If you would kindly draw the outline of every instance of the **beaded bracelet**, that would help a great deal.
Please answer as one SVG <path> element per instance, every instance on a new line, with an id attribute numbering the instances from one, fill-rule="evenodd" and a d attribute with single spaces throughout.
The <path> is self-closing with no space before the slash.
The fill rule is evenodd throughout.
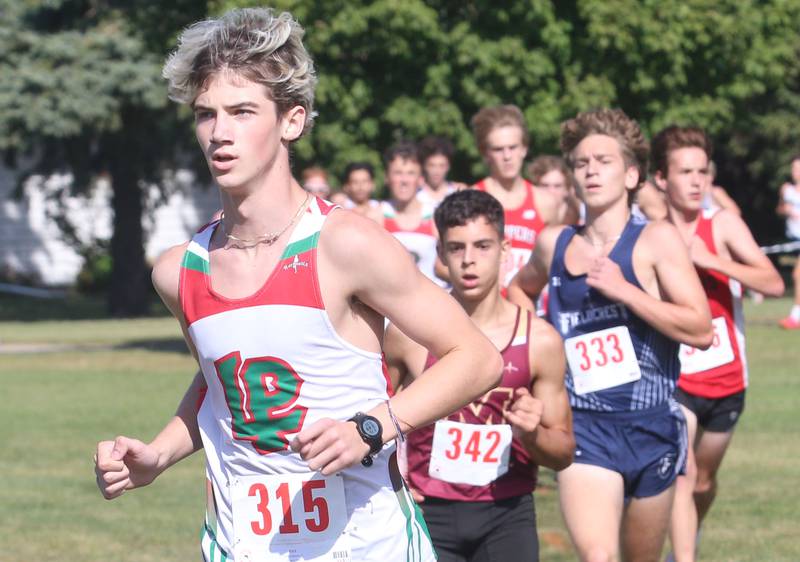
<path id="1" fill-rule="evenodd" d="M 395 428 L 397 433 L 397 438 L 401 444 L 405 441 L 405 436 L 401 429 L 399 422 L 395 416 L 391 407 L 390 400 L 386 400 L 387 409 L 388 409 L 389 416 Z"/>

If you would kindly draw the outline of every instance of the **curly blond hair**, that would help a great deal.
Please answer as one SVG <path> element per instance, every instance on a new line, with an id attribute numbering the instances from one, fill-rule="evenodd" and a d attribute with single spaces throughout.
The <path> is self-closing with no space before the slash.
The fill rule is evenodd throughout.
<path id="1" fill-rule="evenodd" d="M 639 188 L 647 178 L 647 171 L 649 151 L 649 144 L 636 121 L 627 116 L 621 109 L 611 109 L 606 108 L 579 113 L 575 118 L 562 122 L 561 131 L 560 147 L 569 166 L 574 168 L 572 157 L 574 151 L 578 144 L 586 137 L 594 134 L 610 136 L 619 142 L 626 166 L 636 166 L 639 172 Z"/>
<path id="2" fill-rule="evenodd" d="M 228 72 L 265 86 L 281 114 L 298 105 L 306 110 L 305 132 L 311 128 L 315 115 L 313 111 L 314 93 L 317 80 L 313 62 L 302 41 L 304 30 L 288 11 L 278 14 L 267 8 L 248 8 L 229 11 L 220 18 L 200 21 L 185 29 L 179 38 L 177 49 L 168 56 L 161 75 L 168 80 L 168 96 L 178 103 L 191 104 L 211 77 L 221 72 Z"/>

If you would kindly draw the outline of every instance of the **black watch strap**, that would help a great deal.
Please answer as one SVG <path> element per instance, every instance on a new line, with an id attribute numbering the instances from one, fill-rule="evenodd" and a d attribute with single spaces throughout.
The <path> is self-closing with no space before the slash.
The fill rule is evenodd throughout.
<path id="1" fill-rule="evenodd" d="M 348 420 L 354 422 L 361 439 L 370 447 L 370 451 L 361 461 L 362 465 L 366 466 L 370 466 L 374 463 L 372 457 L 381 451 L 383 447 L 383 429 L 379 420 L 372 416 L 367 415 L 362 412 L 357 412 L 353 417 Z"/>

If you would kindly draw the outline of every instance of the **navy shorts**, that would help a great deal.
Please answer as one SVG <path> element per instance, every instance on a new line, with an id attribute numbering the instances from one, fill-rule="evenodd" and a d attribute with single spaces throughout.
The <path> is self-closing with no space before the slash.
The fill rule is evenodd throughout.
<path id="1" fill-rule="evenodd" d="M 574 462 L 599 466 L 618 473 L 623 477 L 625 500 L 655 496 L 670 487 L 677 477 L 685 471 L 687 448 L 687 436 L 686 421 L 677 403 L 671 401 L 650 409 L 626 412 L 600 412 L 581 410 L 573 410 L 573 427 L 576 443 Z"/>
<path id="2" fill-rule="evenodd" d="M 675 392 L 674 397 L 677 401 L 695 414 L 699 424 L 705 431 L 725 433 L 732 431 L 744 409 L 745 401 L 745 390 L 725 397 L 714 399 L 704 398 L 690 394 L 679 388 Z"/>

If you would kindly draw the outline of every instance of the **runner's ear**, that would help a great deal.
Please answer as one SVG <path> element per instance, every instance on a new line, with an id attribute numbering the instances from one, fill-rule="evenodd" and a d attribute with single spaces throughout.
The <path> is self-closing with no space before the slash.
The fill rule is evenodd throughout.
<path id="1" fill-rule="evenodd" d="M 297 140 L 304 130 L 306 118 L 306 111 L 304 107 L 298 105 L 288 110 L 282 117 L 280 126 L 282 127 L 282 139 L 289 142 Z"/>

